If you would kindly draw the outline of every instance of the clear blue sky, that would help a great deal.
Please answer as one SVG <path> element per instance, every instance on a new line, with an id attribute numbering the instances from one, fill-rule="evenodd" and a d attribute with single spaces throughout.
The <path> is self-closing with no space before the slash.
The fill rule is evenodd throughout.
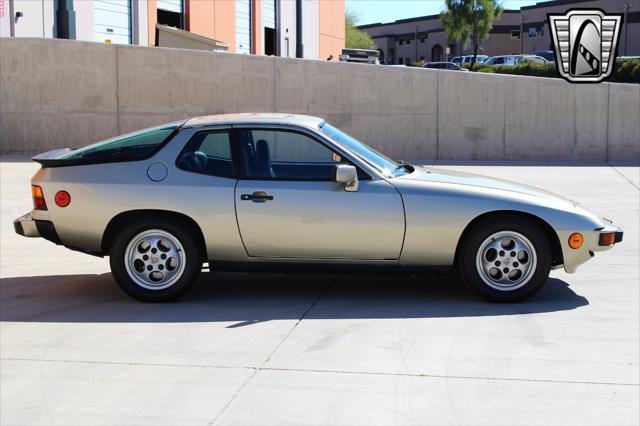
<path id="1" fill-rule="evenodd" d="M 358 25 L 381 22 L 390 22 L 396 20 L 440 13 L 444 6 L 444 0 L 346 0 L 346 8 L 350 11 L 355 12 L 358 17 Z M 505 9 L 518 9 L 523 6 L 531 5 L 546 0 L 505 0 L 501 1 Z"/>

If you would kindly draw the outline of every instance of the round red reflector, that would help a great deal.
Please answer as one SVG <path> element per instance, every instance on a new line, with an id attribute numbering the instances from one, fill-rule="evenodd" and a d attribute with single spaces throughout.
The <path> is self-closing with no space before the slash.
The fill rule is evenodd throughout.
<path id="1" fill-rule="evenodd" d="M 69 193 L 65 191 L 60 191 L 55 194 L 55 203 L 60 207 L 65 207 L 69 205 L 71 200 Z"/>

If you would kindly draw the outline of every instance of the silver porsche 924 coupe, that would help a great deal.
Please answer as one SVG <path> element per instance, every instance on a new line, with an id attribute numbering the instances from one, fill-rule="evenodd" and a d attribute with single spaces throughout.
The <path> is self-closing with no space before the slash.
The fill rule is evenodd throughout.
<path id="1" fill-rule="evenodd" d="M 577 266 L 622 240 L 622 230 L 571 201 L 539 189 L 496 179 L 395 162 L 317 117 L 277 114 L 236 114 L 194 118 L 132 133 L 76 150 L 55 150 L 33 157 L 42 166 L 32 179 L 33 210 L 13 222 L 17 233 L 29 237 L 41 237 L 75 250 L 101 256 L 109 255 L 113 277 L 125 292 L 141 301 L 170 301 L 185 293 L 196 280 L 206 261 L 213 270 L 254 271 L 384 271 L 416 273 L 434 267 L 457 268 L 468 286 L 488 300 L 502 302 L 521 301 L 542 288 L 551 269 L 561 268 L 573 273 Z"/>

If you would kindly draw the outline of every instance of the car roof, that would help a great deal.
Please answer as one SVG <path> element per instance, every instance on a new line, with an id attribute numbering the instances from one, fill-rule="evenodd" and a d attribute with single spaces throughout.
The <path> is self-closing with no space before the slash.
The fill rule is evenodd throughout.
<path id="1" fill-rule="evenodd" d="M 183 125 L 183 127 L 195 127 L 215 125 L 234 124 L 294 124 L 312 127 L 319 127 L 324 121 L 322 118 L 306 115 L 282 113 L 235 113 L 231 114 L 224 114 L 201 116 L 188 119 Z"/>

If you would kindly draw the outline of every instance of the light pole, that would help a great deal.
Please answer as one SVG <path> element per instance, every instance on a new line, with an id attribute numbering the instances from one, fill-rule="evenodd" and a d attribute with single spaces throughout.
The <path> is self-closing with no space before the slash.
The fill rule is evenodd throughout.
<path id="1" fill-rule="evenodd" d="M 418 25 L 416 25 L 415 30 L 415 61 L 413 62 L 418 62 Z"/>
<path id="2" fill-rule="evenodd" d="M 520 12 L 520 18 L 521 16 L 520 23 L 520 54 L 523 54 L 523 29 L 524 17 L 522 14 L 522 9 Z"/>
<path id="3" fill-rule="evenodd" d="M 632 3 L 628 2 L 623 6 L 625 7 L 624 11 L 625 13 L 623 25 L 624 25 L 625 34 L 624 39 L 625 43 L 624 56 L 629 56 L 628 51 L 628 36 L 627 38 L 628 32 L 628 12 L 632 7 Z"/>

